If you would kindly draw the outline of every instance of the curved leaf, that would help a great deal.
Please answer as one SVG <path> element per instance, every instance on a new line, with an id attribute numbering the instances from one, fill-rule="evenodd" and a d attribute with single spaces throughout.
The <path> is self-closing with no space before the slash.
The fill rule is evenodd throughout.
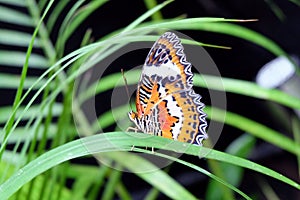
<path id="1" fill-rule="evenodd" d="M 27 26 L 31 26 L 31 28 L 34 24 L 30 16 L 24 14 L 24 13 L 16 11 L 16 10 L 1 6 L 0 7 L 0 21 L 8 23 L 10 23 L 18 25 Z"/>
<path id="2" fill-rule="evenodd" d="M 22 68 L 26 59 L 26 53 L 24 52 L 8 51 L 0 50 L 0 64 L 14 67 L 18 67 Z M 48 60 L 44 57 L 40 55 L 36 54 L 31 54 L 29 60 L 29 67 L 34 68 L 43 68 L 41 69 L 48 67 Z"/>
<path id="3" fill-rule="evenodd" d="M 28 46 L 31 40 L 32 36 L 31 34 L 26 33 L 13 30 L 10 30 L 0 29 L 0 44 L 11 45 L 17 46 L 26 47 Z M 37 37 L 34 43 L 34 47 L 40 47 L 40 41 Z"/>
<path id="4" fill-rule="evenodd" d="M 18 171 L 0 186 L 0 193 L 4 199 L 8 198 L 22 186 L 39 174 L 63 162 L 74 158 L 101 152 L 130 150 L 133 146 L 144 146 L 142 147 L 151 146 L 157 148 L 165 148 L 170 141 L 169 139 L 154 136 L 145 138 L 144 134 L 136 133 L 124 134 L 124 132 L 111 132 L 113 133 L 108 133 L 91 136 L 73 141 L 52 150 L 42 155 L 28 164 Z M 203 147 L 194 145 L 190 145 L 188 149 L 186 149 L 186 143 L 172 141 L 177 144 L 176 149 L 168 148 L 169 150 L 179 152 L 181 148 L 185 149 L 185 153 L 193 155 L 217 160 L 250 169 L 274 178 L 290 185 L 300 190 L 300 185 L 292 180 L 272 170 L 250 161 L 221 152 Z M 143 152 L 152 154 L 152 151 L 142 150 L 137 150 Z M 173 160 L 180 162 L 180 160 L 176 158 Z M 170 192 L 174 191 L 167 188 Z M 160 188 L 164 191 L 166 189 Z"/>
<path id="5" fill-rule="evenodd" d="M 25 7 L 26 6 L 25 1 L 15 0 L 0 0 L 0 2 L 6 4 L 16 6 Z"/>

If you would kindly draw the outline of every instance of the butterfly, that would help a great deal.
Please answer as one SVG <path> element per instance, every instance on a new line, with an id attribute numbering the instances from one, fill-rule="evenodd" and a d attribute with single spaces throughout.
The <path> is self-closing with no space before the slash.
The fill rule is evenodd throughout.
<path id="1" fill-rule="evenodd" d="M 204 104 L 200 102 L 201 96 L 193 91 L 193 74 L 191 70 L 192 65 L 186 59 L 181 42 L 177 35 L 171 32 L 166 32 L 155 42 L 148 55 L 144 64 L 139 82 L 138 82 L 136 98 L 136 112 L 132 111 L 128 113 L 130 120 L 135 124 L 137 129 L 148 134 L 160 136 L 171 139 L 198 145 L 202 145 L 202 140 L 208 138 L 206 131 L 207 124 L 206 119 L 206 114 L 203 112 Z"/>

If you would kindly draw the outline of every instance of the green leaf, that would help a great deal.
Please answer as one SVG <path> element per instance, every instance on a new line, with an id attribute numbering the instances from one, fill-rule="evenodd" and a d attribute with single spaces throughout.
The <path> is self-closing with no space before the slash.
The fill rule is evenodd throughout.
<path id="1" fill-rule="evenodd" d="M 11 45 L 17 46 L 26 47 L 28 46 L 31 40 L 32 35 L 27 33 L 11 30 L 0 29 L 0 44 Z M 34 47 L 40 47 L 40 40 L 37 38 L 34 43 Z"/>
<path id="2" fill-rule="evenodd" d="M 300 1 L 298 0 L 288 0 L 291 2 L 297 5 L 298 6 L 300 6 Z"/>
<path id="3" fill-rule="evenodd" d="M 15 144 L 19 142 L 23 142 L 27 140 L 31 140 L 32 142 L 33 138 L 34 138 L 39 141 L 44 138 L 44 133 L 45 129 L 44 125 L 41 125 L 39 128 L 38 132 L 36 133 L 34 129 L 27 130 L 27 129 L 23 127 L 19 127 L 14 130 L 10 135 L 8 139 L 8 144 Z M 56 133 L 57 133 L 57 125 L 53 124 L 49 124 L 51 125 L 47 126 L 48 130 L 46 138 L 49 139 L 54 138 Z M 0 142 L 2 142 L 2 138 L 0 138 Z M 54 116 L 58 116 L 56 115 L 54 114 Z M 72 131 L 71 129 L 70 131 Z M 34 135 L 36 134 L 36 136 Z"/>
<path id="4" fill-rule="evenodd" d="M 167 5 L 172 2 L 174 1 L 172 0 L 167 0 L 169 1 L 165 1 L 165 2 L 158 5 L 151 9 L 150 9 L 145 13 L 138 18 L 126 27 L 121 33 L 124 33 L 131 30 L 141 23 L 143 21 L 155 13 L 160 10 Z"/>
<path id="5" fill-rule="evenodd" d="M 244 20 L 239 20 L 216 18 L 190 18 L 186 19 L 181 19 L 173 21 L 172 20 L 164 22 L 149 22 L 141 24 L 135 31 L 138 31 L 146 29 L 157 28 L 167 29 L 188 30 L 200 30 L 204 31 L 215 32 L 229 35 L 247 40 L 252 43 L 256 44 L 264 48 L 275 55 L 279 56 L 282 55 L 287 55 L 277 44 L 268 38 L 256 32 L 241 26 L 235 24 L 225 23 L 226 22 L 241 22 Z"/>
<path id="6" fill-rule="evenodd" d="M 9 51 L 0 50 L 0 64 L 9 66 L 18 67 L 22 68 L 26 59 L 26 53 L 23 52 Z M 44 57 L 40 55 L 35 54 L 31 54 L 29 59 L 29 63 L 30 67 L 35 68 L 39 68 L 43 69 L 47 67 L 48 67 L 48 60 Z"/>
<path id="7" fill-rule="evenodd" d="M 221 177 L 229 183 L 235 186 L 236 187 L 238 187 L 243 176 L 244 169 L 238 166 L 233 166 L 227 163 L 221 163 L 213 160 L 209 160 L 208 162 L 212 169 L 215 174 L 219 177 Z M 255 144 L 255 138 L 252 136 L 248 134 L 244 134 L 235 140 L 227 147 L 226 152 L 232 155 L 239 156 L 237 157 L 247 158 Z M 230 192 L 227 188 L 223 188 L 225 187 L 212 179 L 209 183 L 206 193 L 206 199 L 225 199 L 229 196 L 223 191 Z M 229 197 L 232 199 L 232 196 Z"/>
<path id="8" fill-rule="evenodd" d="M 107 0 L 100 0 L 96 1 L 91 1 L 91 2 L 80 9 L 77 8 L 75 3 L 74 10 L 70 10 L 73 12 L 68 14 L 70 15 L 62 22 L 66 25 L 64 26 L 62 26 L 60 30 L 60 37 L 58 41 L 57 42 L 56 46 L 61 48 L 65 46 L 64 45 L 65 43 L 72 34 L 87 17 L 94 11 L 105 3 L 109 1 Z M 78 1 L 77 4 L 80 4 L 84 2 L 82 1 L 83 2 Z M 75 12 L 76 10 L 77 12 L 77 13 Z"/>
<path id="9" fill-rule="evenodd" d="M 144 138 L 145 134 L 132 133 L 124 134 L 124 132 L 113 132 L 111 133 L 100 134 L 73 141 L 58 147 L 42 155 L 25 166 L 10 177 L 7 181 L 0 185 L 0 193 L 2 194 L 2 198 L 7 199 L 26 183 L 39 174 L 63 162 L 74 158 L 101 152 L 104 152 L 120 150 L 130 150 L 132 146 L 144 146 L 142 147 L 151 146 L 157 148 L 167 148 L 166 145 L 169 144 L 170 140 L 162 137 L 155 136 Z M 191 145 L 186 149 L 186 143 L 173 141 L 176 145 L 176 152 L 184 150 L 188 154 L 202 157 L 204 156 L 209 159 L 217 160 L 250 169 L 274 178 L 290 185 L 300 190 L 300 185 L 294 181 L 272 170 L 245 159 L 237 157 L 221 152 L 203 147 Z M 151 151 L 143 150 L 143 152 L 148 152 L 153 155 Z M 176 192 L 168 188 L 170 192 Z M 168 150 L 175 150 L 169 147 Z M 150 167 L 146 165 L 145 167 Z"/>
<path id="10" fill-rule="evenodd" d="M 32 195 L 31 194 L 32 199 L 38 199 L 39 194 L 42 192 L 41 184 L 47 177 L 43 175 L 38 175 L 35 179 L 33 184 L 34 190 L 31 191 Z M 29 194 L 30 188 L 31 190 L 30 185 L 32 183 L 26 183 L 22 188 L 19 192 L 20 193 L 16 193 L 9 199 L 15 199 L 24 200 L 28 199 L 27 196 Z M 3 160 L 0 164 L 0 174 L 4 174 L 3 173 L 7 168 L 8 170 L 8 175 L 12 175 L 14 172 L 14 166 L 7 163 Z M 71 194 L 69 189 L 65 187 L 62 190 L 62 199 L 70 199 Z M 59 187 L 58 183 L 56 183 L 52 191 L 48 190 L 44 191 L 44 197 L 48 196 L 50 194 L 57 192 Z M 12 157 L 16 160 L 19 156 L 15 154 L 11 154 L 5 155 L 8 153 L 4 151 L 3 158 L 10 156 L 10 164 L 12 161 Z M 26 161 L 25 157 L 21 160 Z M 1 193 L 0 195 L 1 199 L 3 199 Z"/>
<path id="11" fill-rule="evenodd" d="M 19 75 L 15 75 L 11 74 L 0 73 L 0 88 L 5 89 L 15 89 L 19 87 L 20 77 Z M 27 77 L 24 83 L 24 89 L 28 89 L 29 88 L 36 82 L 38 78 L 32 77 Z M 44 79 L 42 80 L 33 86 L 35 87 L 31 88 L 35 90 L 38 89 L 44 84 L 46 80 Z M 54 84 L 51 84 L 51 88 L 52 86 Z"/>
<path id="12" fill-rule="evenodd" d="M 0 21 L 8 23 L 10 23 L 18 25 L 27 26 L 31 26 L 31 28 L 34 24 L 30 16 L 26 15 L 25 14 L 20 12 L 13 9 L 8 8 L 6 7 L 0 6 Z"/>
<path id="13" fill-rule="evenodd" d="M 108 175 L 108 180 L 104 189 L 101 199 L 106 200 L 108 200 L 113 199 L 115 191 L 117 187 L 117 186 L 121 179 L 122 171 L 118 170 L 111 170 L 109 176 Z M 117 165 L 117 168 L 121 167 L 118 163 Z M 102 154 L 101 156 L 103 156 Z M 105 157 L 105 154 L 104 155 Z"/>
<path id="14" fill-rule="evenodd" d="M 10 5 L 15 6 L 26 7 L 25 1 L 15 0 L 0 0 L 1 3 Z"/>
<path id="15" fill-rule="evenodd" d="M 0 172 L 1 176 L 0 178 L 4 180 L 10 177 L 16 170 L 17 170 L 15 166 L 18 166 L 26 164 L 26 157 L 25 157 L 18 153 L 7 150 L 3 152 L 3 154 L 0 165 Z M 6 177 L 7 175 L 7 178 Z"/>
<path id="16" fill-rule="evenodd" d="M 59 16 L 62 12 L 63 10 L 70 1 L 71 0 L 65 0 L 63 1 L 58 1 L 56 5 L 51 13 L 49 13 L 49 18 L 46 25 L 47 26 L 47 30 L 50 32 L 52 32 L 52 30 Z"/>
<path id="17" fill-rule="evenodd" d="M 170 198 L 172 199 L 176 199 L 180 200 L 185 199 L 196 199 L 189 191 L 185 189 L 177 182 L 162 170 L 158 169 L 155 165 L 148 161 L 140 157 L 133 154 L 129 154 L 125 152 L 110 152 L 108 153 L 101 153 L 105 156 L 112 158 L 120 164 L 128 169 L 155 187 L 158 188 Z M 142 171 L 148 171 L 143 173 L 138 173 Z"/>
<path id="18" fill-rule="evenodd" d="M 205 87 L 205 88 L 229 92 L 261 99 L 270 100 L 295 109 L 300 109 L 300 99 L 295 97 L 276 89 L 269 89 L 263 88 L 256 84 L 252 82 L 241 80 L 222 77 L 219 77 L 207 75 L 203 75 L 195 74 L 194 80 L 194 84 L 197 86 Z M 222 84 L 221 86 L 220 81 Z"/>
<path id="19" fill-rule="evenodd" d="M 282 55 L 288 55 L 283 50 L 283 49 L 270 39 L 266 37 L 261 34 L 246 28 L 239 25 L 226 23 L 209 23 L 211 24 L 205 23 L 207 24 L 201 24 L 201 26 L 199 26 L 199 30 L 203 30 L 211 32 L 216 32 L 230 35 L 236 37 L 244 39 L 250 42 L 258 45 L 264 48 L 275 55 L 279 56 Z"/>
<path id="20" fill-rule="evenodd" d="M 157 1 L 155 0 L 144 0 L 144 4 L 146 5 L 148 11 L 149 10 L 153 8 L 157 5 Z M 152 14 L 154 15 L 151 16 L 151 20 L 154 21 L 159 21 L 163 19 L 162 13 L 159 11 L 156 12 Z"/>
<path id="21" fill-rule="evenodd" d="M 230 125 L 246 132 L 250 133 L 256 137 L 260 138 L 287 151 L 294 154 L 299 156 L 300 154 L 300 145 L 296 143 L 296 142 L 282 134 L 266 126 L 255 121 L 242 116 L 235 113 L 230 112 L 214 107 L 208 107 L 208 105 L 205 109 L 206 113 L 215 121 L 224 122 L 224 115 L 226 124 Z"/>

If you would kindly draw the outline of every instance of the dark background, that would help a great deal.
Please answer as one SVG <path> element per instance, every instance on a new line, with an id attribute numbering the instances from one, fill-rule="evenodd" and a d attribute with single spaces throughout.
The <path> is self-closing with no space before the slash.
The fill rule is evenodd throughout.
<path id="1" fill-rule="evenodd" d="M 300 44 L 299 40 L 300 30 L 300 7 L 287 0 L 273 1 L 250 0 L 236 1 L 230 0 L 226 1 L 214 0 L 191 0 L 187 1 L 176 1 L 163 8 L 161 12 L 164 18 L 172 18 L 184 14 L 188 17 L 219 17 L 235 19 L 258 19 L 258 21 L 239 24 L 264 35 L 277 43 L 289 54 L 300 55 Z M 194 31 L 179 31 L 203 43 L 231 46 L 232 50 L 205 48 L 216 64 L 222 76 L 250 81 L 254 81 L 259 69 L 265 64 L 276 57 L 266 50 L 250 42 L 231 36 L 208 32 Z M 66 45 L 66 54 L 78 48 L 85 32 L 89 27 L 93 31 L 92 35 L 96 40 L 115 30 L 126 26 L 142 14 L 148 10 L 142 1 L 122 1 L 112 0 L 104 5 L 90 16 L 73 35 Z M 297 172 L 296 158 L 290 154 L 270 145 L 258 140 L 257 147 L 251 154 L 251 159 L 258 163 L 275 170 L 295 180 L 299 180 Z M 227 100 L 228 110 L 239 114 L 269 126 L 274 129 L 289 134 L 277 124 L 277 121 L 271 118 L 263 100 L 227 93 Z M 169 169 L 170 174 L 197 196 L 203 197 L 206 186 L 208 180 L 206 176 L 194 172 L 180 165 L 176 164 Z M 126 185 L 135 195 L 136 199 L 140 199 L 149 191 L 150 186 L 132 174 L 124 174 L 123 178 Z M 260 175 L 246 169 L 241 188 L 246 194 L 257 194 L 259 199 L 264 199 L 256 178 Z M 271 185 L 281 199 L 300 199 L 299 191 L 276 180 L 263 176 Z M 215 148 L 223 151 L 232 141 L 244 133 L 226 125 Z M 126 56 L 126 63 L 131 63 L 133 67 L 143 62 L 147 54 L 147 51 Z M 1 105 L 10 104 L 14 97 L 14 91 L 0 91 L 6 98 L 1 100 Z M 268 2 L 274 3 L 281 9 L 285 16 L 282 20 L 275 15 Z M 194 161 L 189 157 L 182 158 L 205 167 L 205 161 Z M 108 73 L 120 71 L 120 67 L 114 64 Z M 51 36 L 54 42 L 58 38 L 55 31 Z M 20 73 L 20 70 L 13 69 L 14 73 Z M 71 8 L 73 2 L 64 10 Z M 99 114 L 103 111 L 99 107 Z M 41 73 L 35 71 L 29 73 Z M 65 17 L 61 15 L 60 20 Z"/>

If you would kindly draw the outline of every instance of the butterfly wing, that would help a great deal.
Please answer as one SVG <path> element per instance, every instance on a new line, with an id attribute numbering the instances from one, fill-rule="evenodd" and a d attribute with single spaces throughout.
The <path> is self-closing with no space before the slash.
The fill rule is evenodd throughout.
<path id="1" fill-rule="evenodd" d="M 191 71 L 191 64 L 186 61 L 186 57 L 183 51 L 183 47 L 179 39 L 174 33 L 166 32 L 155 42 L 146 59 L 138 86 L 136 103 L 137 109 L 136 118 L 142 119 L 140 123 L 144 123 L 143 127 L 148 126 L 148 130 L 157 135 L 172 139 L 202 145 L 201 140 L 207 138 L 205 130 L 207 124 L 205 118 L 205 114 L 203 111 L 204 104 L 200 102 L 201 96 L 195 93 L 192 87 L 193 85 L 192 79 L 193 75 Z"/>
<path id="2" fill-rule="evenodd" d="M 191 71 L 191 64 L 186 61 L 185 55 L 183 51 L 183 47 L 179 39 L 175 34 L 170 32 L 166 32 L 157 40 L 151 49 L 148 55 L 144 64 L 141 77 L 138 86 L 136 103 L 137 101 L 137 110 L 141 113 L 149 114 L 147 113 L 154 104 L 153 102 L 156 102 L 160 99 L 170 94 L 184 89 L 188 89 L 192 88 L 192 79 L 193 75 Z M 166 83 L 170 85 L 170 81 L 177 86 L 176 87 L 168 88 L 165 87 Z"/>

